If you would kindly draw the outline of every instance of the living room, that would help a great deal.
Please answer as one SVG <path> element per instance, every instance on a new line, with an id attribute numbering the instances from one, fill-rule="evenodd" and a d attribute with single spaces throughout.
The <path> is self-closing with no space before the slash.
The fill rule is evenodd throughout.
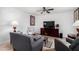
<path id="1" fill-rule="evenodd" d="M 42 50 L 45 51 L 55 51 L 55 48 L 53 49 L 48 47 L 52 46 L 50 47 L 54 47 L 53 46 L 55 47 L 55 42 L 53 41 L 52 41 L 54 43 L 51 43 L 51 41 L 52 40 L 58 38 L 60 38 L 62 40 L 63 38 L 67 38 L 68 36 L 68 34 L 75 34 L 77 33 L 75 28 L 73 26 L 75 20 L 74 17 L 74 11 L 78 8 L 76 7 L 0 7 L 0 17 L 1 15 L 0 20 L 1 18 L 0 23 L 1 21 L 0 26 L 1 26 L 0 29 L 1 30 L 0 35 L 0 45 L 1 43 L 0 47 L 1 45 L 0 49 L 2 52 L 2 50 L 6 51 L 8 50 L 13 51 L 13 48 L 10 43 L 11 40 L 10 33 L 11 32 L 19 33 L 27 35 L 34 35 L 38 36 L 36 35 L 40 36 L 40 35 L 44 37 L 44 39 L 47 39 L 47 40 L 44 40 L 45 42 L 42 44 L 45 45 L 43 44 L 47 42 L 46 41 L 48 40 L 49 42 L 50 43 L 47 43 L 45 47 L 42 47 Z M 57 33 L 59 34 L 56 34 L 56 32 L 54 33 L 51 32 L 53 32 L 55 31 L 52 31 L 53 29 L 51 31 L 49 32 L 48 33 L 41 30 L 42 28 L 46 28 L 44 26 L 44 22 L 49 23 L 49 24 L 53 21 L 54 23 L 54 28 L 59 29 L 58 30 L 58 32 Z M 48 39 L 49 37 L 52 39 L 50 40 L 49 38 L 49 41 Z M 41 31 L 43 32 L 45 33 L 41 33 Z M 58 35 L 58 36 L 54 36 L 56 35 Z M 51 38 L 52 36 L 53 38 L 53 39 Z M 52 33 L 53 34 L 49 34 L 51 33 Z M 57 37 L 55 38 L 53 37 Z M 55 29 L 54 30 L 56 31 Z"/>
<path id="2" fill-rule="evenodd" d="M 79 21 L 79 0 L 0 0 L 0 58 L 5 59 L 27 59 L 25 58 L 34 59 L 66 59 L 78 59 L 79 57 L 79 52 L 78 54 L 79 48 L 78 46 L 79 42 L 78 36 L 79 31 L 78 29 L 79 23 L 78 19 Z M 48 11 L 48 9 L 50 10 L 52 11 Z M 53 28 L 50 27 L 52 26 Z M 74 40 L 75 39 L 77 40 Z"/>

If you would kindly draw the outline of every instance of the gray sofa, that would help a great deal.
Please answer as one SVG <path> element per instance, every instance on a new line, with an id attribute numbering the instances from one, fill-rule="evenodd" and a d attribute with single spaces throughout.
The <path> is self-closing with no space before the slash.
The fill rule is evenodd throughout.
<path id="1" fill-rule="evenodd" d="M 53 40 L 55 41 L 55 50 L 58 51 L 70 51 L 72 49 L 70 49 L 61 41 L 57 39 Z"/>
<path id="2" fill-rule="evenodd" d="M 41 51 L 43 46 L 43 39 L 42 38 L 35 40 L 33 39 L 29 36 L 19 33 L 14 32 L 10 32 L 10 42 L 13 48 L 13 50 L 18 51 Z"/>
<path id="3" fill-rule="evenodd" d="M 59 40 L 57 39 L 55 39 L 55 50 L 58 51 L 79 51 L 79 45 L 78 43 L 75 47 L 74 45 L 75 43 L 73 41 L 73 44 L 70 43 L 69 47 L 65 44 Z M 72 47 L 73 47 L 73 49 L 69 48 Z M 61 40 L 62 40 L 62 39 L 61 38 Z"/>

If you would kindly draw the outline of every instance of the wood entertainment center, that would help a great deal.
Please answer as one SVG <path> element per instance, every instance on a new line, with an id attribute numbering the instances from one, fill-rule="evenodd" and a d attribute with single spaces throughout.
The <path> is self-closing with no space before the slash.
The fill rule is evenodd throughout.
<path id="1" fill-rule="evenodd" d="M 52 36 L 52 37 L 60 37 L 60 33 L 59 33 L 59 24 L 56 24 L 57 26 L 55 26 L 55 21 L 51 21 L 52 22 L 48 21 L 49 22 L 48 25 L 47 25 L 47 23 L 44 22 L 45 24 L 42 25 L 45 27 L 40 29 L 40 32 L 42 32 L 40 33 L 42 35 Z M 46 26 L 47 26 L 47 27 Z M 57 27 L 57 28 L 56 28 Z"/>
<path id="2" fill-rule="evenodd" d="M 53 36 L 54 37 L 59 37 L 59 29 L 49 28 L 41 28 L 41 35 Z"/>

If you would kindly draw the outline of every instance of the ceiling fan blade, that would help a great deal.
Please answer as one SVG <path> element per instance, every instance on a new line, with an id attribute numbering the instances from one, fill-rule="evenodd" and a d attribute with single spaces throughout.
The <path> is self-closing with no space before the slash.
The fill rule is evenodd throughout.
<path id="1" fill-rule="evenodd" d="M 47 9 L 50 11 L 51 10 L 55 10 L 53 8 L 51 9 Z"/>
<path id="2" fill-rule="evenodd" d="M 51 12 L 47 11 L 45 12 L 49 13 Z"/>

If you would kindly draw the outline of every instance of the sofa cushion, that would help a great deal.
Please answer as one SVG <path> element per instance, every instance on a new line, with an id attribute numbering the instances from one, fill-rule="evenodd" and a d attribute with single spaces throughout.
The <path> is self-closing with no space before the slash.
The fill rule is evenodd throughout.
<path id="1" fill-rule="evenodd" d="M 71 44 L 74 40 L 75 39 L 67 38 L 66 37 L 66 41 L 70 43 Z"/>
<path id="2" fill-rule="evenodd" d="M 39 35 L 31 35 L 30 37 L 35 41 L 39 40 L 40 38 L 41 40 L 41 36 Z"/>
<path id="3" fill-rule="evenodd" d="M 41 39 L 41 37 L 37 37 L 33 39 L 35 40 L 33 41 L 36 41 L 40 39 Z"/>

